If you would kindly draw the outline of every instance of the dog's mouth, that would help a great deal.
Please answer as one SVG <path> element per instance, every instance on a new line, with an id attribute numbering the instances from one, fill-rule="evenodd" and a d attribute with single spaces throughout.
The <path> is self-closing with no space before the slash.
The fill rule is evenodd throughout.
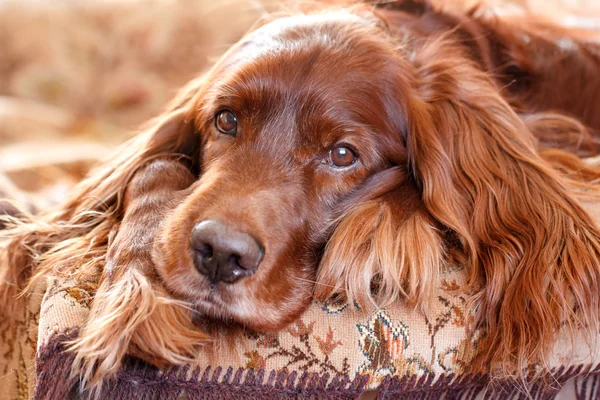
<path id="1" fill-rule="evenodd" d="M 283 326 L 287 325 L 287 315 L 281 313 L 281 309 L 268 302 L 262 302 L 250 294 L 248 298 L 243 293 L 238 293 L 230 298 L 225 292 L 224 297 L 218 289 L 218 284 L 216 288 L 211 288 L 194 300 L 192 302 L 196 311 L 194 318 L 200 320 L 204 318 L 208 321 L 201 324 L 223 325 L 228 329 L 234 327 L 241 328 L 252 331 L 270 331 L 278 329 Z"/>

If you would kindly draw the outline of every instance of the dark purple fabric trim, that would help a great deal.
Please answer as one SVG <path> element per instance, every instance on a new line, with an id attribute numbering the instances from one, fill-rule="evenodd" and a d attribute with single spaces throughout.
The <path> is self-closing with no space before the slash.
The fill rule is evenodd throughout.
<path id="1" fill-rule="evenodd" d="M 222 368 L 199 370 L 194 371 L 192 380 L 186 379 L 189 368 L 175 368 L 162 374 L 156 369 L 136 361 L 128 362 L 118 376 L 117 380 L 107 385 L 107 390 L 102 393 L 101 398 L 116 399 L 148 398 L 157 399 L 172 399 L 185 394 L 185 399 L 291 399 L 295 398 L 304 399 L 314 398 L 353 399 L 359 396 L 363 391 L 368 378 L 358 377 L 352 380 L 348 378 L 329 380 L 328 373 L 324 375 L 281 371 L 282 372 L 259 370 L 248 370 L 245 375 L 242 369 Z"/>
<path id="2" fill-rule="evenodd" d="M 36 356 L 36 385 L 34 393 L 34 399 L 60 400 L 71 398 L 70 393 L 75 385 L 77 380 L 70 379 L 70 372 L 74 357 L 71 353 L 64 352 L 65 347 L 64 343 L 77 337 L 78 331 L 75 330 L 52 336 L 48 344 L 39 351 Z"/>
<path id="3" fill-rule="evenodd" d="M 495 380 L 491 382 L 488 374 L 443 375 L 436 379 L 432 374 L 420 377 L 386 377 L 379 387 L 378 400 L 389 399 L 399 400 L 408 399 L 422 400 L 443 398 L 448 399 L 473 400 L 477 398 L 505 400 L 534 400 L 553 399 L 567 381 L 576 378 L 576 396 L 574 400 L 581 400 L 600 399 L 600 365 L 593 369 L 583 365 L 568 367 L 563 367 L 556 369 L 544 379 L 528 384 L 527 388 L 515 381 L 507 381 Z"/>
<path id="4" fill-rule="evenodd" d="M 189 400 L 198 399 L 355 399 L 367 388 L 368 376 L 355 375 L 354 379 L 334 377 L 330 380 L 330 374 L 305 373 L 283 371 L 249 370 L 229 368 L 217 368 L 195 369 L 188 380 L 189 367 L 173 368 L 163 372 L 138 360 L 128 359 L 114 380 L 107 382 L 97 399 L 152 399 L 161 400 L 184 398 Z M 379 388 L 378 399 L 453 399 L 470 400 L 482 395 L 484 399 L 552 399 L 562 384 L 575 377 L 585 377 L 576 389 L 577 399 L 600 399 L 600 366 L 592 370 L 579 366 L 568 368 L 560 368 L 552 373 L 552 385 L 540 383 L 530 385 L 528 394 L 513 382 L 494 381 L 491 385 L 487 374 L 445 375 L 437 377 L 433 375 L 385 378 Z M 64 351 L 66 342 L 77 336 L 77 330 L 51 337 L 48 345 L 41 349 L 36 360 L 37 381 L 34 398 L 42 400 L 61 400 L 71 398 L 89 398 L 90 394 L 82 394 L 77 391 L 77 379 L 70 379 L 70 370 L 73 360 L 73 355 Z"/>

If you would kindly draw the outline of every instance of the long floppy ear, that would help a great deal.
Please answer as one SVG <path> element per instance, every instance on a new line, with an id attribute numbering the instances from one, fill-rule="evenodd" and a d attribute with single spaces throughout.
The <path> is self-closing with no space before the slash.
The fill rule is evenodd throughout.
<path id="1" fill-rule="evenodd" d="M 0 318 L 12 319 L 11 310 L 18 309 L 14 299 L 20 291 L 32 288 L 34 283 L 55 275 L 69 284 L 99 279 L 88 321 L 81 328 L 79 337 L 71 343 L 70 351 L 75 353 L 72 373 L 79 376 L 83 384 L 93 391 L 99 391 L 103 382 L 117 371 L 126 352 L 154 362 L 182 363 L 193 360 L 195 351 L 207 336 L 193 326 L 192 313 L 185 305 L 173 299 L 158 283 L 151 261 L 152 235 L 160 227 L 163 213 L 176 206 L 176 199 L 195 179 L 200 163 L 200 139 L 193 128 L 193 99 L 199 88 L 199 82 L 192 82 L 151 126 L 122 146 L 112 159 L 108 160 L 77 186 L 71 198 L 56 211 L 43 214 L 19 223 L 2 234 L 9 241 L 1 256 L 5 257 L 0 278 Z"/>
<path id="2" fill-rule="evenodd" d="M 571 153 L 580 157 L 589 157 L 597 155 L 600 151 L 600 139 L 597 134 L 593 134 L 585 125 L 576 119 L 559 114 L 549 112 L 529 114 L 520 115 L 527 127 L 537 140 L 539 149 L 560 149 Z"/>
<path id="3" fill-rule="evenodd" d="M 536 151 L 536 141 L 526 125 L 503 99 L 487 74 L 480 72 L 456 46 L 442 41 L 431 41 L 414 53 L 415 80 L 407 112 L 409 127 L 406 140 L 411 167 L 421 189 L 424 206 L 434 218 L 457 235 L 470 265 L 470 288 L 478 291 L 472 299 L 478 324 L 487 330 L 485 364 L 493 363 L 506 372 L 518 373 L 527 365 L 544 362 L 562 326 L 572 334 L 581 326 L 591 340 L 599 331 L 600 269 L 600 230 L 576 199 L 576 187 L 540 158 Z M 586 189 L 598 191 L 590 182 Z"/>
<path id="4" fill-rule="evenodd" d="M 196 165 L 190 165 L 196 167 L 199 160 L 200 144 L 200 139 L 195 133 L 193 126 L 193 105 L 194 95 L 201 90 L 202 80 L 194 80 L 187 85 L 171 103 L 163 114 L 151 121 L 145 130 L 122 145 L 112 158 L 108 160 L 100 167 L 92 172 L 89 177 L 78 184 L 70 200 L 62 208 L 70 216 L 86 211 L 96 210 L 104 212 L 108 211 L 114 214 L 122 213 L 122 203 L 123 195 L 129 181 L 135 172 L 150 160 L 160 157 L 177 155 L 187 157 L 196 161 Z"/>
<path id="5" fill-rule="evenodd" d="M 98 391 L 106 380 L 117 372 L 125 354 L 134 355 L 158 366 L 169 364 L 181 364 L 194 361 L 197 351 L 208 336 L 194 326 L 192 311 L 187 303 L 173 299 L 159 282 L 152 260 L 153 244 L 163 225 L 165 215 L 181 203 L 188 194 L 195 177 L 179 160 L 161 158 L 150 162 L 135 173 L 126 190 L 124 202 L 124 215 L 116 234 L 109 244 L 105 267 L 100 275 L 100 284 L 94 298 L 88 319 L 80 331 L 79 337 L 72 342 L 69 350 L 75 353 L 72 373 L 80 377 L 84 386 L 93 391 Z"/>
<path id="6" fill-rule="evenodd" d="M 105 162 L 86 179 L 77 185 L 68 201 L 57 209 L 17 221 L 13 221 L 13 226 L 1 232 L 0 265 L 0 319 L 11 326 L 18 311 L 24 308 L 24 298 L 18 295 L 32 289 L 37 281 L 45 282 L 48 277 L 55 276 L 66 282 L 83 282 L 100 277 L 100 284 L 96 299 L 92 303 L 91 318 L 96 329 L 89 326 L 82 328 L 82 335 L 87 335 L 84 341 L 79 340 L 73 349 L 77 353 L 73 371 L 83 374 L 84 379 L 93 384 L 100 384 L 103 377 L 115 372 L 126 351 L 133 349 L 142 355 L 152 352 L 143 346 L 149 340 L 148 346 L 160 346 L 172 352 L 166 355 L 172 361 L 180 353 L 180 359 L 189 359 L 188 353 L 179 351 L 190 343 L 200 341 L 204 336 L 192 328 L 191 313 L 154 285 L 152 276 L 125 264 L 119 278 L 112 284 L 106 280 L 103 272 L 111 233 L 123 218 L 125 193 L 132 177 L 153 158 L 174 158 L 182 160 L 197 174 L 201 139 L 195 134 L 191 116 L 193 99 L 201 84 L 197 80 L 185 88 L 163 115 L 155 120 L 152 125 L 122 146 L 113 157 Z M 178 327 L 177 332 L 167 332 L 168 340 L 156 339 L 156 333 L 169 327 Z M 115 328 L 101 331 L 101 325 Z M 129 337 L 134 345 L 129 347 Z"/>
<path id="7" fill-rule="evenodd" d="M 419 193 L 414 181 L 406 172 L 395 167 L 375 176 L 340 206 L 339 214 L 334 223 L 334 229 L 326 244 L 324 253 L 317 274 L 316 299 L 324 300 L 333 296 L 343 296 L 345 301 L 356 302 L 362 307 L 370 305 L 383 306 L 401 298 L 410 304 L 426 311 L 434 297 L 439 267 L 445 262 L 444 247 L 436 222 L 428 215 L 421 202 Z"/>

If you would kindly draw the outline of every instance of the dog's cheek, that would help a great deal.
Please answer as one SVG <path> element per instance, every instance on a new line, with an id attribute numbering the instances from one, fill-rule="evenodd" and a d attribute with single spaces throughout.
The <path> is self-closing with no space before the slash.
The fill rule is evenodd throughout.
<path id="1" fill-rule="evenodd" d="M 260 318 L 255 323 L 260 330 L 271 331 L 283 328 L 298 319 L 310 304 L 314 294 L 315 271 L 316 263 L 308 262 L 307 257 L 300 253 L 301 249 L 289 251 L 287 255 L 282 255 L 273 265 L 272 270 L 259 282 L 255 286 L 253 293 L 254 297 L 252 301 L 260 312 Z"/>

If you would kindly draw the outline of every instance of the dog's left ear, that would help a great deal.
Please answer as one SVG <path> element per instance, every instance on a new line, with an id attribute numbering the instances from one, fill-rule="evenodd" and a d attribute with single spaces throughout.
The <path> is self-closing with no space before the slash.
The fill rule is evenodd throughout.
<path id="1" fill-rule="evenodd" d="M 500 368 L 521 367 L 544 361 L 561 328 L 565 326 L 571 333 L 582 324 L 590 338 L 597 335 L 599 328 L 600 272 L 600 231 L 576 199 L 576 187 L 537 155 L 535 139 L 521 119 L 503 99 L 490 77 L 468 62 L 459 48 L 447 43 L 432 41 L 414 53 L 414 84 L 407 103 L 408 130 L 406 140 L 410 166 L 420 188 L 424 207 L 440 224 L 452 230 L 459 239 L 470 266 L 469 288 L 478 291 L 473 298 L 477 321 L 487 329 L 486 362 L 497 362 Z"/>

